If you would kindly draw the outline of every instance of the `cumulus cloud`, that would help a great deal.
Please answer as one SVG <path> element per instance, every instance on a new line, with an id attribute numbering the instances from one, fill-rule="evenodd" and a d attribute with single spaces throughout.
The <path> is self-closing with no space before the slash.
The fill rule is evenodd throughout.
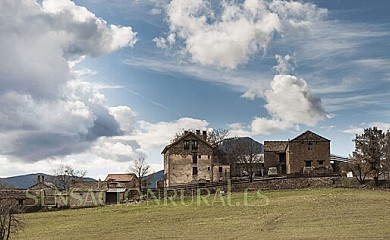
<path id="1" fill-rule="evenodd" d="M 139 121 L 139 129 L 135 132 L 134 136 L 130 136 L 130 139 L 133 139 L 140 143 L 141 146 L 147 149 L 158 148 L 164 147 L 169 144 L 169 140 L 174 138 L 173 137 L 177 134 L 189 129 L 202 130 L 207 129 L 209 124 L 206 120 L 202 120 L 190 118 L 181 118 L 173 122 L 164 122 L 152 123 L 144 121 Z"/>
<path id="2" fill-rule="evenodd" d="M 252 131 L 258 134 L 268 134 L 278 130 L 283 130 L 302 124 L 309 126 L 314 126 L 318 121 L 327 119 L 328 115 L 321 105 L 321 100 L 318 98 L 311 95 L 308 85 L 303 79 L 290 75 L 276 75 L 271 83 L 271 88 L 265 92 L 265 99 L 267 103 L 265 107 L 271 116 L 270 119 L 256 117 L 252 123 Z"/>
<path id="3" fill-rule="evenodd" d="M 92 142 L 103 136 L 107 137 L 120 135 L 129 130 L 129 125 L 124 124 L 121 117 L 125 114 L 130 117 L 132 110 L 116 108 L 108 109 L 104 95 L 100 91 L 103 87 L 97 84 L 83 81 L 74 78 L 86 73 L 72 72 L 71 68 L 87 56 L 96 57 L 124 47 L 132 47 L 137 40 L 136 33 L 132 31 L 131 27 L 123 27 L 109 24 L 86 9 L 69 0 L 46 0 L 40 1 L 28 0 L 20 1 L 6 0 L 0 2 L 0 8 L 4 14 L 0 15 L 1 22 L 0 35 L 0 90 L 0 151 L 3 156 L 26 161 L 36 161 L 47 158 L 81 152 L 90 147 Z"/>
<path id="4" fill-rule="evenodd" d="M 264 94 L 264 98 L 266 101 L 265 107 L 270 116 L 269 118 L 257 117 L 252 121 L 251 126 L 252 132 L 255 134 L 269 134 L 275 131 L 284 130 L 291 128 L 298 128 L 300 123 L 309 126 L 314 126 L 318 121 L 326 119 L 330 117 L 322 106 L 320 98 L 313 96 L 306 81 L 293 75 L 283 74 L 288 72 L 292 72 L 294 68 L 290 61 L 295 60 L 289 55 L 284 56 L 278 55 L 275 56 L 278 64 L 273 68 L 281 74 L 279 74 L 274 76 L 274 77 L 270 84 L 270 89 L 266 90 Z"/>
<path id="5" fill-rule="evenodd" d="M 240 64 L 247 63 L 252 56 L 260 52 L 265 52 L 276 33 L 282 34 L 285 30 L 289 31 L 290 29 L 301 30 L 305 30 L 310 29 L 310 22 L 320 18 L 326 14 L 326 10 L 321 9 L 310 3 L 290 2 L 276 0 L 272 1 L 259 0 L 231 1 L 222 1 L 215 3 L 211 3 L 205 0 L 198 0 L 194 1 L 190 0 L 172 0 L 166 8 L 167 20 L 169 24 L 170 30 L 166 38 L 160 37 L 155 39 L 157 46 L 163 48 L 168 46 L 172 47 L 176 46 L 180 53 L 190 57 L 191 61 L 206 66 L 216 66 L 229 69 L 234 69 Z"/>

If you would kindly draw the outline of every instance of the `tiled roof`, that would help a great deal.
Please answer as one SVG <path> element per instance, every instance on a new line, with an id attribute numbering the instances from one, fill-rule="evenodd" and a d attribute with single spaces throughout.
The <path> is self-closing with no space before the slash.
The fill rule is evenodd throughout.
<path id="1" fill-rule="evenodd" d="M 288 144 L 288 141 L 264 141 L 264 151 L 273 152 L 283 152 L 285 151 Z"/>
<path id="2" fill-rule="evenodd" d="M 129 182 L 136 178 L 136 176 L 134 174 L 130 173 L 126 174 L 108 174 L 106 178 L 105 177 L 105 181 L 109 181 L 124 182 Z"/>

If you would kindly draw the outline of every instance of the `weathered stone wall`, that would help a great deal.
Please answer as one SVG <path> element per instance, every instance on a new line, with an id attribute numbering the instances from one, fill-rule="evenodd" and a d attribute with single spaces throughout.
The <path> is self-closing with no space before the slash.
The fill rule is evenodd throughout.
<path id="1" fill-rule="evenodd" d="M 331 168 L 330 161 L 330 141 L 291 141 L 288 147 L 287 170 L 287 174 L 302 173 L 306 163 L 305 161 L 312 161 L 312 167 L 315 168 L 320 167 L 319 161 L 324 161 L 322 167 Z"/>
<path id="2" fill-rule="evenodd" d="M 213 157 L 213 151 L 212 147 L 195 136 L 189 135 L 178 142 L 170 147 L 170 149 L 165 153 L 164 158 L 165 186 L 171 186 L 190 183 L 201 181 L 212 181 L 212 172 L 211 165 Z M 184 149 L 184 142 L 190 140 L 189 149 Z M 192 141 L 197 141 L 198 143 L 197 147 L 195 150 L 192 145 Z M 197 167 L 197 173 L 195 176 L 193 173 L 193 167 Z M 196 163 L 193 163 L 193 155 L 196 154 Z"/>
<path id="3" fill-rule="evenodd" d="M 229 178 L 230 180 L 230 166 L 228 165 L 215 165 L 217 166 L 213 166 L 213 182 L 223 182 L 228 180 Z M 222 170 L 220 173 L 220 168 L 222 168 Z"/>
<path id="4" fill-rule="evenodd" d="M 264 152 L 264 166 L 266 171 L 268 171 L 269 167 L 278 167 L 279 165 L 279 153 L 275 152 L 270 152 L 266 151 L 268 152 Z"/>
<path id="5" fill-rule="evenodd" d="M 337 181 L 338 177 L 323 177 L 319 178 L 295 178 L 273 179 L 267 180 L 250 183 L 233 184 L 232 189 L 233 192 L 241 192 L 246 189 L 263 190 L 268 190 L 291 189 L 299 189 L 311 187 L 333 187 Z"/>
<path id="6" fill-rule="evenodd" d="M 93 207 L 101 206 L 105 205 L 106 199 L 106 192 L 104 191 L 84 190 L 86 191 L 71 191 L 69 195 L 69 207 L 72 208 Z"/>
<path id="7" fill-rule="evenodd" d="M 169 175 L 169 186 L 198 182 L 199 181 L 212 181 L 211 168 L 211 154 L 209 160 L 207 155 L 200 155 L 201 157 L 197 153 L 197 163 L 193 163 L 192 153 L 189 155 L 173 154 L 169 155 L 170 161 L 168 177 Z M 193 167 L 197 167 L 197 175 L 193 175 Z"/>

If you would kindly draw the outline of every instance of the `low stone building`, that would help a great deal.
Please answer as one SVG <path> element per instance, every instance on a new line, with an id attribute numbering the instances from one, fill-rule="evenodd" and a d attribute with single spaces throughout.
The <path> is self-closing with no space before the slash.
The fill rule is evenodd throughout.
<path id="1" fill-rule="evenodd" d="M 313 175 L 328 175 L 333 171 L 330 162 L 330 140 L 323 137 L 310 131 L 307 131 L 288 141 L 264 141 L 264 163 L 266 170 L 273 168 L 277 168 L 278 175 L 285 175 L 283 174 L 292 175 L 296 174 L 298 175 L 302 174 Z"/>
<path id="2" fill-rule="evenodd" d="M 133 173 L 128 173 L 124 174 L 108 174 L 105 180 L 107 183 L 108 188 L 106 192 L 106 202 L 107 204 L 118 203 L 122 203 L 127 201 L 130 196 L 134 193 L 134 190 L 139 188 L 139 184 L 137 176 Z"/>
<path id="3" fill-rule="evenodd" d="M 69 198 L 68 203 L 70 208 L 91 207 L 102 206 L 106 204 L 106 193 L 108 189 L 107 182 L 103 181 L 73 181 L 70 185 L 69 191 L 67 194 Z"/>
<path id="4" fill-rule="evenodd" d="M 207 131 L 200 132 L 198 129 L 195 133 L 189 131 L 185 131 L 184 134 L 171 144 L 165 147 L 162 153 L 164 156 L 164 186 L 167 187 L 175 186 L 185 184 L 192 184 L 206 182 L 210 182 L 225 181 L 230 178 L 230 165 L 223 161 L 218 161 L 216 149 L 207 141 Z"/>
<path id="5" fill-rule="evenodd" d="M 124 174 L 108 174 L 104 181 L 108 182 L 112 187 L 119 187 L 134 188 L 138 188 L 139 186 L 138 180 L 137 176 L 133 173 L 128 173 Z"/>

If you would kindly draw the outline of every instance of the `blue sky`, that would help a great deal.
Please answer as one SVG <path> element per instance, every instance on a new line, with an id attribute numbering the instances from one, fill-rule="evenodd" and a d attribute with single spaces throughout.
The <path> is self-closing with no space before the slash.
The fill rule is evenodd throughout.
<path id="1" fill-rule="evenodd" d="M 0 3 L 0 9 L 4 14 L 0 18 L 0 64 L 0 150 L 1 176 L 38 172 L 51 173 L 59 164 L 68 164 L 88 171 L 88 175 L 100 179 L 109 173 L 127 172 L 131 160 L 143 155 L 156 171 L 162 169 L 161 151 L 174 135 L 184 129 L 203 129 L 222 128 L 229 129 L 232 136 L 249 136 L 260 142 L 267 140 L 288 140 L 307 130 L 311 130 L 331 140 L 331 150 L 334 154 L 346 156 L 353 152 L 353 136 L 371 125 L 389 130 L 390 44 L 390 3 L 386 1 L 301 1 L 251 0 L 229 1 L 139 0 L 129 1 L 75 0 L 13 1 L 7 0 Z"/>

